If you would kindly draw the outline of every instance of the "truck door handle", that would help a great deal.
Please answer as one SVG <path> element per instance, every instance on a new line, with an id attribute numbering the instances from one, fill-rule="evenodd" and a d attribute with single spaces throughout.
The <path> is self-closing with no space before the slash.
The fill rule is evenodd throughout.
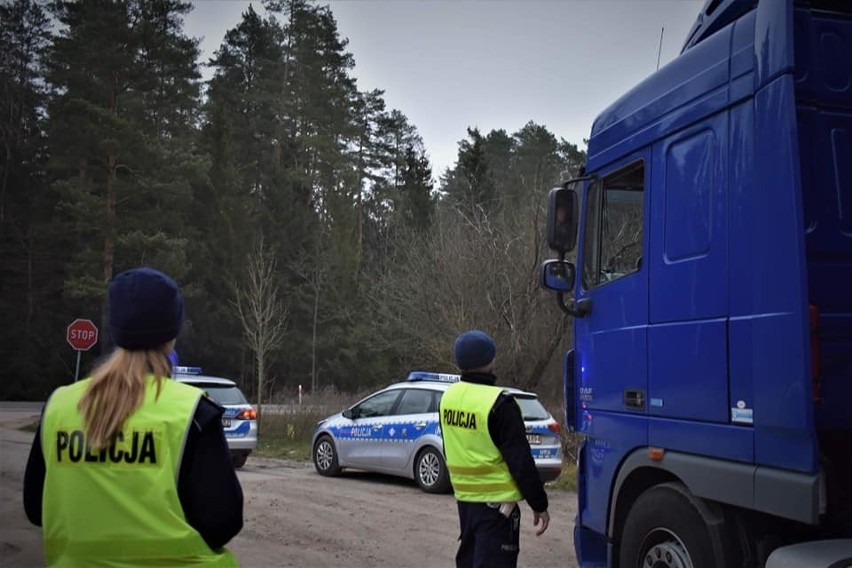
<path id="1" fill-rule="evenodd" d="M 645 391 L 637 389 L 626 389 L 624 392 L 624 404 L 626 408 L 640 409 L 644 409 L 646 402 Z"/>

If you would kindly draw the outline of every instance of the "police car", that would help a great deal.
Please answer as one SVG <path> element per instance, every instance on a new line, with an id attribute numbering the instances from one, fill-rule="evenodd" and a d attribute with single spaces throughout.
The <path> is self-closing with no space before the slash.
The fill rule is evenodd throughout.
<path id="1" fill-rule="evenodd" d="M 406 381 L 389 386 L 365 398 L 342 412 L 320 421 L 316 427 L 312 442 L 314 466 L 319 474 L 327 476 L 337 475 L 346 467 L 400 476 L 415 480 L 422 490 L 432 493 L 448 492 L 450 488 L 448 473 L 444 462 L 438 412 L 441 396 L 452 383 L 459 380 L 460 376 L 415 371 L 409 374 Z M 516 399 L 521 409 L 533 457 L 543 481 L 553 481 L 561 472 L 563 460 L 560 439 L 561 427 L 542 405 L 535 394 L 511 388 L 506 388 Z"/>
<path id="2" fill-rule="evenodd" d="M 257 434 L 256 411 L 254 407 L 248 403 L 245 397 L 234 381 L 222 378 L 202 375 L 201 367 L 185 367 L 179 366 L 174 368 L 174 380 L 191 385 L 203 390 L 212 400 L 224 407 L 225 411 L 222 417 L 224 432 L 232 458 L 235 467 L 239 468 L 244 465 L 248 457 L 257 444 Z"/>

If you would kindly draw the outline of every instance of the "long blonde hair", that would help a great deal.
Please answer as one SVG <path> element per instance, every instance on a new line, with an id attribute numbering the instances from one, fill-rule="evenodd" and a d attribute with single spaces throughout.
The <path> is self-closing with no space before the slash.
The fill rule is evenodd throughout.
<path id="1" fill-rule="evenodd" d="M 172 344 L 170 343 L 153 349 L 129 351 L 118 347 L 105 361 L 95 368 L 91 375 L 91 380 L 78 405 L 78 409 L 83 417 L 88 441 L 93 449 L 103 449 L 113 443 L 128 417 L 143 403 L 147 377 L 153 374 L 156 384 L 156 396 L 159 396 L 163 378 L 171 376 L 171 367 L 167 353 Z"/>

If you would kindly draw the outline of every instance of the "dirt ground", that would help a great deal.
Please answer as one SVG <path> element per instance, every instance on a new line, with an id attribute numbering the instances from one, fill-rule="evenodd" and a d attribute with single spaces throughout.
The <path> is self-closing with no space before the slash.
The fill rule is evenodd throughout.
<path id="1" fill-rule="evenodd" d="M 251 457 L 239 474 L 245 494 L 245 527 L 229 546 L 244 567 L 323 567 L 344 566 L 348 568 L 380 566 L 393 567 L 453 566 L 458 530 L 456 507 L 452 495 L 429 495 L 421 492 L 411 481 L 360 472 L 350 472 L 338 478 L 325 478 L 318 475 L 309 463 Z M 26 567 L 43 565 L 40 529 L 29 524 L 24 514 L 21 499 L 22 476 L 32 437 L 32 433 L 16 430 L 38 416 L 39 406 L 0 403 L 0 567 Z M 576 494 L 549 490 L 551 526 L 543 536 L 535 538 L 531 512 L 525 506 L 522 515 L 520 566 L 549 567 L 576 567 L 572 544 L 573 521 L 576 511 Z"/>

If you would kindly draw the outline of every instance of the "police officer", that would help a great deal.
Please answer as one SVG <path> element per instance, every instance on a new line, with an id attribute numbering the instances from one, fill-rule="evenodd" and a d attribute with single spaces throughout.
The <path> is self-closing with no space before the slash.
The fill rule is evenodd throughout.
<path id="1" fill-rule="evenodd" d="M 24 506 L 30 522 L 43 527 L 45 559 L 48 566 L 174 566 L 190 563 L 194 566 L 237 566 L 234 556 L 223 547 L 242 527 L 243 494 L 225 441 L 221 419 L 223 409 L 202 395 L 199 389 L 168 379 L 172 369 L 168 358 L 184 319 L 184 303 L 177 284 L 164 273 L 148 268 L 139 268 L 116 275 L 109 288 L 109 330 L 117 349 L 84 380 L 55 390 L 46 405 L 28 460 L 24 484 Z"/>
<path id="2" fill-rule="evenodd" d="M 515 400 L 500 387 L 495 386 L 496 378 L 493 373 L 496 347 L 491 337 L 482 331 L 474 330 L 460 334 L 454 344 L 456 364 L 462 371 L 461 380 L 448 388 L 440 401 L 440 419 L 446 463 L 457 502 L 461 529 L 460 543 L 456 558 L 456 567 L 516 567 L 518 558 L 520 515 L 519 501 L 524 498 L 533 511 L 537 537 L 545 532 L 549 524 L 548 499 L 531 454 L 520 409 Z"/>

